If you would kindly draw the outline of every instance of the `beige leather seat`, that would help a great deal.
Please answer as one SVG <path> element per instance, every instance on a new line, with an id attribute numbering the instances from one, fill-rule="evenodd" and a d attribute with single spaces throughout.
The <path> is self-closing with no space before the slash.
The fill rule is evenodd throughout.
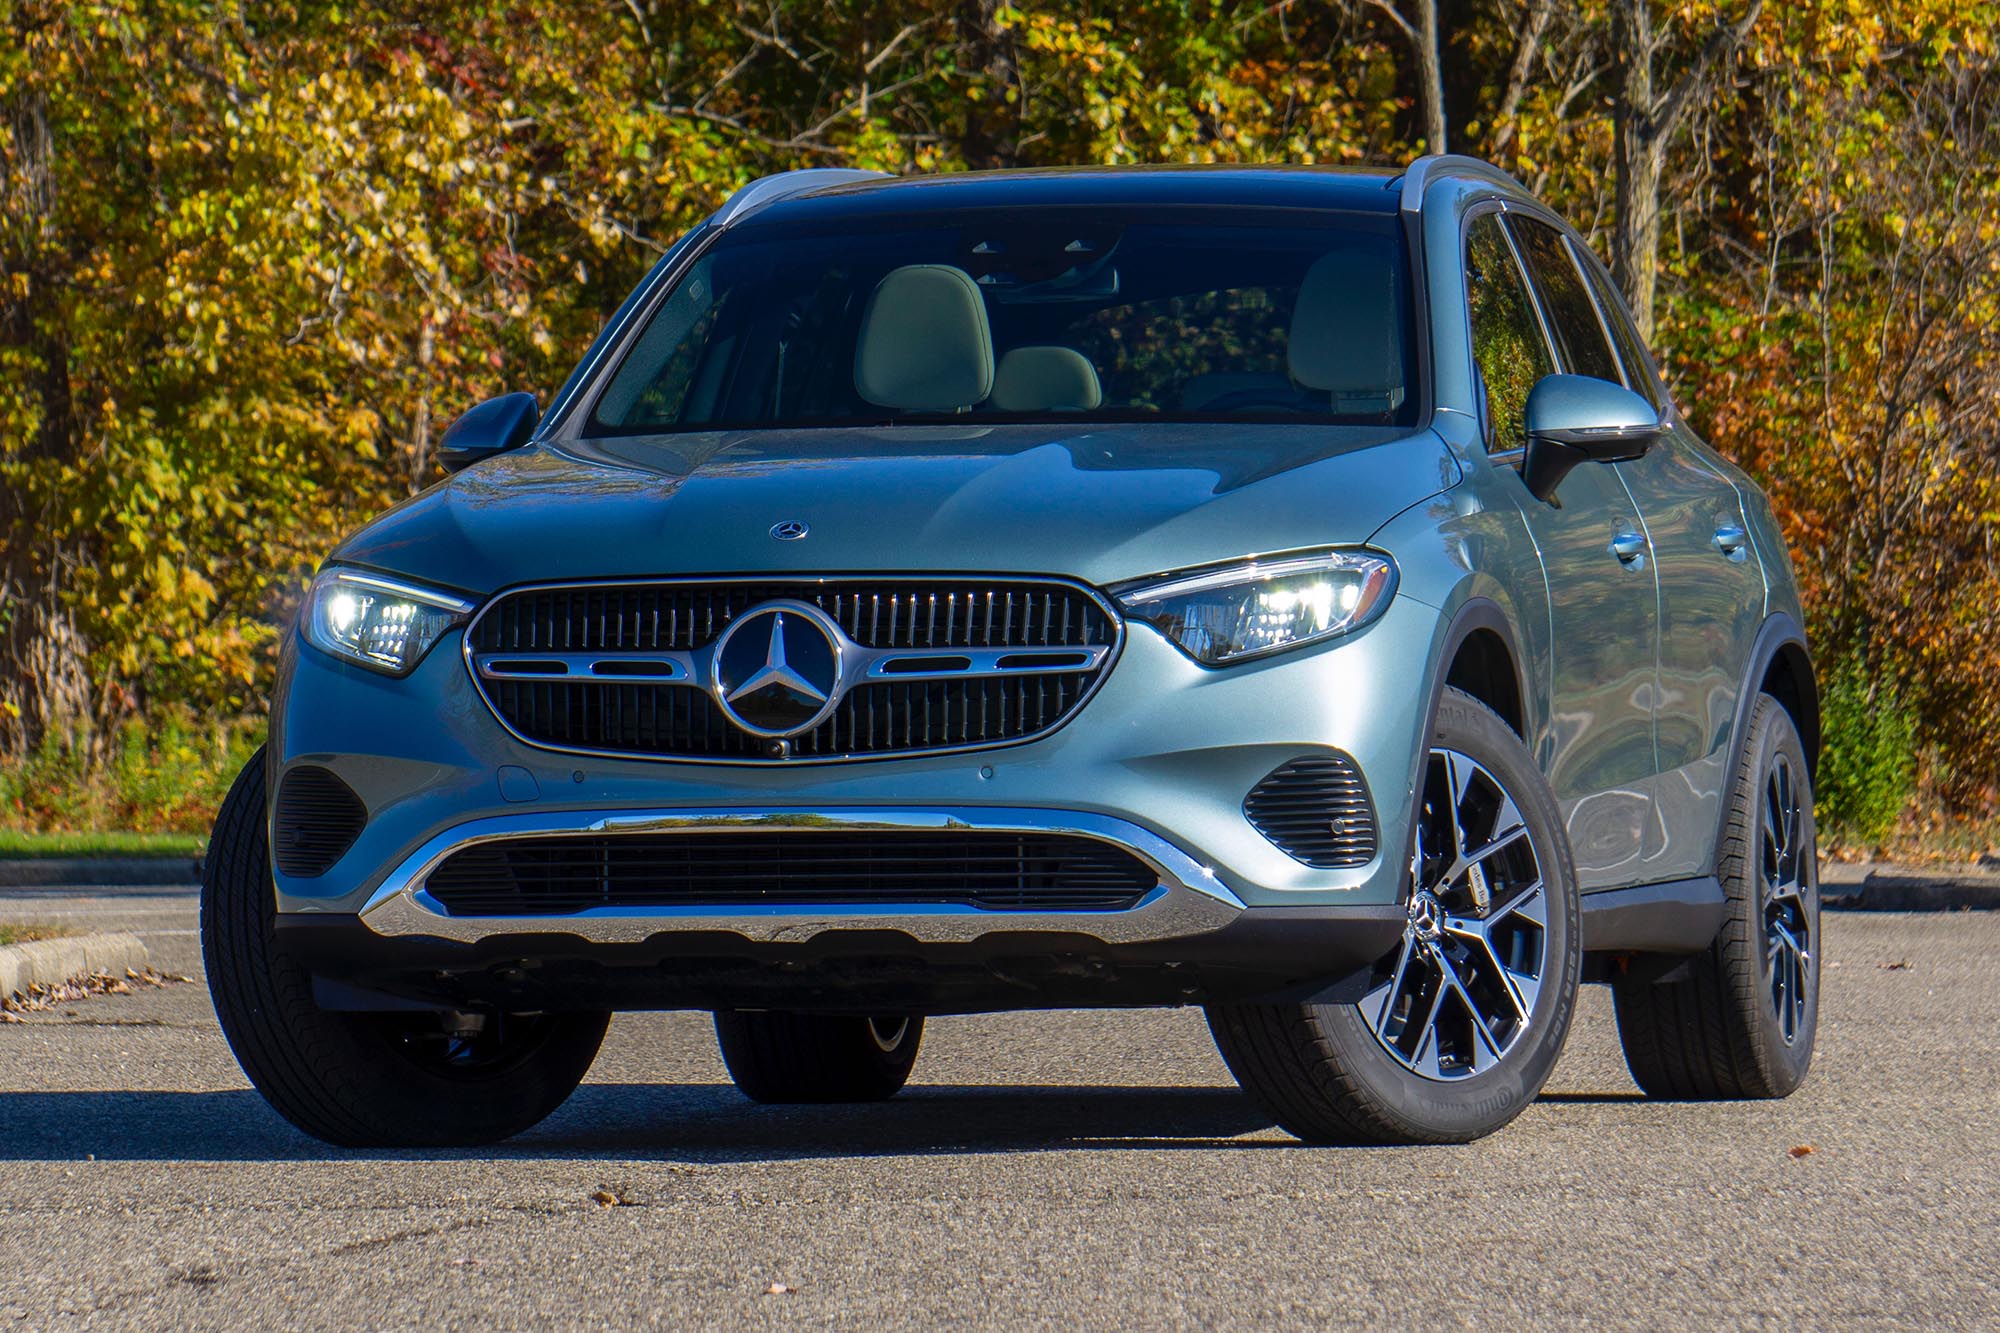
<path id="1" fill-rule="evenodd" d="M 923 264 L 897 268 L 885 276 L 871 294 L 860 324 L 854 372 L 857 393 L 869 403 L 899 411 L 933 413 L 964 411 L 984 401 L 993 390 L 996 366 L 983 297 L 970 275 L 950 265 Z"/>
<path id="2" fill-rule="evenodd" d="M 1102 402 L 1101 384 L 1093 363 L 1081 353 L 1069 347 L 1053 345 L 1016 347 L 1003 356 L 996 371 L 990 406 L 1008 412 L 1085 411 L 1097 408 Z"/>
<path id="3" fill-rule="evenodd" d="M 1334 412 L 1345 414 L 1391 413 L 1400 407 L 1406 395 L 1399 334 L 1400 324 L 1394 274 L 1387 256 L 1376 248 L 1359 246 L 1328 253 L 1312 265 L 1302 282 L 1294 308 L 1288 343 L 1288 371 L 1300 388 L 1328 392 Z"/>

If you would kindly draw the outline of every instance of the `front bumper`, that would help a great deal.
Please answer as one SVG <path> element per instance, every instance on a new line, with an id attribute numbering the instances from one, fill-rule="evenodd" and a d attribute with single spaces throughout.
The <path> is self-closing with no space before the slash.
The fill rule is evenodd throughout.
<path id="1" fill-rule="evenodd" d="M 279 913 L 363 914 L 386 933 L 399 918 L 385 909 L 426 855 L 499 819 L 581 828 L 606 818 L 725 816 L 734 811 L 865 817 L 956 812 L 967 818 L 1113 822 L 1119 841 L 1160 862 L 1185 861 L 1187 888 L 1225 906 L 1287 908 L 1388 906 L 1400 899 L 1423 723 L 1439 628 L 1436 610 L 1403 596 L 1370 627 L 1332 645 L 1220 670 L 1201 668 L 1148 628 L 1136 626 L 1100 690 L 1066 726 L 1034 742 L 962 753 L 832 764 L 711 765 L 583 756 L 529 746 L 509 734 L 477 695 L 453 637 L 438 644 L 412 675 L 399 681 L 339 662 L 295 643 L 286 656 L 272 722 L 271 787 L 294 764 L 329 767 L 367 806 L 367 826 L 345 855 L 320 877 L 275 876 Z M 1381 850 L 1368 864 L 1319 870 L 1296 861 L 1254 829 L 1242 813 L 1246 793 L 1279 765 L 1331 748 L 1349 754 L 1368 778 Z M 435 913 L 394 926 L 438 933 Z"/>
<path id="2" fill-rule="evenodd" d="M 295 644 L 286 656 L 271 729 L 272 790 L 294 764 L 328 767 L 362 799 L 368 822 L 350 849 L 320 877 L 275 876 L 281 940 L 312 972 L 323 1006 L 496 1004 L 510 1009 L 779 1007 L 914 1013 L 1345 996 L 1394 945 L 1406 921 L 1400 901 L 1421 735 L 1439 628 L 1436 611 L 1405 596 L 1371 627 L 1330 646 L 1216 671 L 1197 666 L 1150 629 L 1136 626 L 1102 686 L 1074 720 L 1038 741 L 971 752 L 834 764 L 710 765 L 576 755 L 529 746 L 506 731 L 475 692 L 455 640 L 447 637 L 407 679 L 380 677 Z M 1121 911 L 1004 911 L 940 904 L 601 909 L 553 917 L 455 917 L 425 892 L 425 877 L 454 851 L 493 838 L 615 832 L 657 834 L 784 827 L 1036 829 L 1100 839 L 1131 851 L 1159 876 L 1155 888 Z M 1286 855 L 1244 818 L 1245 794 L 1276 767 L 1330 749 L 1345 751 L 1367 776 L 1382 850 L 1364 866 L 1316 870 Z"/>

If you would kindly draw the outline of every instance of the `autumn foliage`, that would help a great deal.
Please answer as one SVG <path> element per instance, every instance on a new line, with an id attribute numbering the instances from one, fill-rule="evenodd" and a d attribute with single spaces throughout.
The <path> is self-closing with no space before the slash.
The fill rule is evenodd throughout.
<path id="1" fill-rule="evenodd" d="M 268 687 L 278 632 L 316 560 L 344 530 L 434 479 L 433 443 L 449 417 L 494 392 L 555 389 L 599 323 L 664 247 L 750 177 L 795 166 L 852 165 L 909 173 L 1088 161 L 1407 161 L 1435 137 L 1511 169 L 1614 254 L 1627 286 L 1658 281 L 1656 333 L 1682 405 L 1717 445 L 1766 479 L 1791 530 L 1821 655 L 1911 713 L 1933 784 L 1958 803 L 1977 802 L 2000 776 L 2000 588 L 1991 559 L 2000 472 L 2000 92 L 1992 4 L 1845 0 L 1505 0 L 1212 4 L 1154 0 L 1027 9 L 990 4 L 641 0 L 571 5 L 0 1 L 0 754 L 111 754 L 134 720 L 254 715 Z M 1619 149 L 1658 139 L 1651 185 Z M 1658 208 L 1651 234 L 1632 213 L 1647 188 Z"/>

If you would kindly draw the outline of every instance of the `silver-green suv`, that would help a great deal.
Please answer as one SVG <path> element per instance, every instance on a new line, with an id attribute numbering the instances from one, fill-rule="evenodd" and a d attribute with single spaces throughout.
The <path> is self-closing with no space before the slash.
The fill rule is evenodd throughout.
<path id="1" fill-rule="evenodd" d="M 1763 495 L 1689 430 L 1603 270 L 1574 232 L 1502 173 L 1464 158 L 1423 158 L 1404 170 L 1089 170 L 892 179 L 850 171 L 795 172 L 749 185 L 659 261 L 546 408 L 520 393 L 472 408 L 442 442 L 450 478 L 356 533 L 318 572 L 284 656 L 267 749 L 241 776 L 219 818 L 207 864 L 202 932 L 217 1013 L 247 1073 L 277 1109 L 308 1132 L 345 1145 L 492 1141 L 540 1121 L 578 1085 L 615 1009 L 707 1009 L 739 1088 L 763 1102 L 881 1099 L 904 1085 L 926 1016 L 995 1009 L 1202 1004 L 1231 1070 L 1285 1128 L 1315 1141 L 1457 1141 L 1495 1130 L 1535 1097 L 1562 1049 L 1580 982 L 1610 982 L 1631 1072 L 1647 1092 L 1674 1097 L 1778 1097 L 1805 1077 L 1814 1040 L 1820 960 L 1811 777 L 1819 741 L 1815 687 L 1783 541 Z"/>

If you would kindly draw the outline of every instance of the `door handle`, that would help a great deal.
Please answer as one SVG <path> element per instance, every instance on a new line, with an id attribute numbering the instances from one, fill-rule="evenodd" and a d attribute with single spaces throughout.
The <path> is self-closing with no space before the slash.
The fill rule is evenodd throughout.
<path id="1" fill-rule="evenodd" d="M 1740 563 L 1747 559 L 1748 552 L 1747 545 L 1748 539 L 1745 529 L 1735 524 L 1723 524 L 1716 529 L 1713 538 L 1714 547 L 1732 561 Z"/>
<path id="2" fill-rule="evenodd" d="M 1627 568 L 1638 568 L 1642 566 L 1647 550 L 1646 537 L 1641 533 L 1622 532 L 1615 534 L 1608 548 Z"/>

